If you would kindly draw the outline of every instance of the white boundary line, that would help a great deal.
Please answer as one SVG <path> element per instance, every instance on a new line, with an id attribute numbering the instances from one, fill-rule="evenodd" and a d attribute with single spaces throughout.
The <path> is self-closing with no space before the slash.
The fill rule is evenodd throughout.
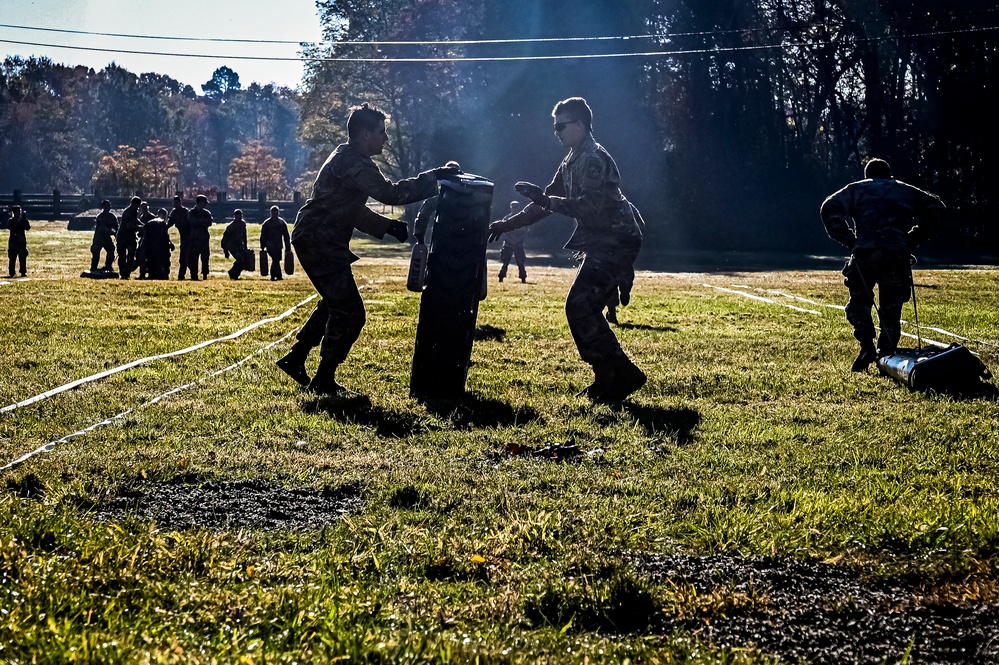
<path id="1" fill-rule="evenodd" d="M 22 407 L 30 405 L 61 393 L 152 361 L 183 355 L 219 342 L 234 339 L 260 326 L 283 319 L 290 315 L 301 306 L 316 298 L 319 294 L 314 294 L 279 315 L 256 322 L 228 335 L 199 343 L 193 346 L 159 355 L 142 358 L 88 377 L 83 378 L 53 389 L 19 402 L 0 408 L 0 415 Z"/>
<path id="2" fill-rule="evenodd" d="M 290 337 L 296 330 L 292 330 L 277 340 L 250 354 L 237 362 L 194 381 L 172 389 L 155 397 L 132 409 L 128 409 L 107 419 L 56 440 L 47 443 L 0 467 L 0 473 L 10 469 L 28 460 L 37 455 L 50 452 L 59 444 L 69 442 L 94 430 L 111 424 L 142 408 L 153 405 L 170 396 L 200 384 L 212 378 L 234 369 L 260 354 L 267 351 Z"/>
<path id="3" fill-rule="evenodd" d="M 738 290 L 720 287 L 704 283 L 703 286 L 709 288 L 718 290 L 723 292 L 742 296 L 746 298 L 780 306 L 801 312 L 817 315 L 822 315 L 818 311 L 806 309 L 760 296 L 758 296 Z M 950 346 L 946 343 L 922 337 L 922 341 L 929 344 L 944 347 Z M 902 331 L 901 336 L 914 339 L 919 339 L 916 335 Z M 881 327 L 875 326 L 876 331 Z"/>

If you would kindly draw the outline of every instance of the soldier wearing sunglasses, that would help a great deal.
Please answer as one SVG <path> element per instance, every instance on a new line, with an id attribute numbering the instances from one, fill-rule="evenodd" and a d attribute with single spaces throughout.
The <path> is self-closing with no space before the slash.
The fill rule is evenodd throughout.
<path id="1" fill-rule="evenodd" d="M 533 202 L 517 214 L 489 225 L 490 240 L 496 240 L 504 233 L 536 223 L 555 212 L 574 218 L 577 226 L 564 248 L 580 252 L 584 257 L 567 297 L 565 310 L 572 336 L 582 359 L 593 367 L 595 379 L 581 394 L 599 402 L 618 402 L 645 385 L 646 375 L 625 354 L 602 312 L 621 275 L 631 268 L 641 247 L 642 232 L 634 216 L 631 205 L 621 192 L 619 169 L 610 154 L 595 141 L 592 132 L 592 112 L 584 99 L 577 97 L 560 101 L 553 110 L 554 132 L 561 144 L 570 150 L 551 182 L 545 189 L 528 182 L 517 182 L 515 189 Z"/>

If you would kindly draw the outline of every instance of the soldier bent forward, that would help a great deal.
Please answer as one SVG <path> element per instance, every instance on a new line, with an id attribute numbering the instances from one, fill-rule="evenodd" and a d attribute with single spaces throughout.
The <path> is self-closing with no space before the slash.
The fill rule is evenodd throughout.
<path id="1" fill-rule="evenodd" d="M 910 296 L 911 275 L 910 252 L 934 233 L 945 208 L 939 197 L 892 178 L 891 168 L 886 161 L 874 158 L 865 165 L 865 179 L 850 184 L 828 197 L 819 210 L 827 234 L 852 252 L 843 270 L 850 297 L 846 307 L 846 315 L 860 344 L 860 352 L 852 367 L 852 371 L 863 371 L 879 357 L 894 353 L 901 335 L 901 309 Z M 879 290 L 881 332 L 875 345 L 875 330 L 871 314 L 876 284 Z"/>
<path id="2" fill-rule="evenodd" d="M 333 394 L 344 390 L 336 380 L 336 372 L 360 334 L 365 322 L 365 310 L 350 265 L 359 258 L 348 249 L 354 228 L 377 238 L 383 238 L 387 232 L 403 243 L 408 237 L 406 224 L 381 216 L 365 205 L 369 197 L 386 204 L 403 205 L 437 195 L 437 179 L 456 173 L 455 169 L 435 169 L 395 183 L 387 180 L 370 157 L 381 153 L 388 139 L 385 128 L 386 114 L 365 104 L 351 109 L 347 122 L 348 142 L 337 146 L 322 166 L 315 182 L 312 195 L 298 213 L 291 238 L 301 266 L 322 298 L 297 336 L 297 340 L 288 354 L 276 362 L 281 369 L 317 394 Z M 310 350 L 321 343 L 321 361 L 314 377 L 310 381 L 304 364 Z"/>
<path id="3" fill-rule="evenodd" d="M 228 272 L 230 279 L 237 280 L 243 270 L 252 269 L 252 262 L 249 258 L 249 254 L 246 223 L 243 218 L 243 212 L 236 208 L 233 212 L 233 221 L 228 224 L 221 239 L 221 246 L 226 258 L 233 257 L 235 262 Z"/>

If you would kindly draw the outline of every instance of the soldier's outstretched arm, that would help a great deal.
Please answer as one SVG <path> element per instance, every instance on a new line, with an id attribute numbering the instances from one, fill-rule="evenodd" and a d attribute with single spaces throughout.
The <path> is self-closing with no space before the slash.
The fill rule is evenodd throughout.
<path id="1" fill-rule="evenodd" d="M 428 198 L 437 194 L 437 180 L 433 173 L 429 171 L 421 173 L 417 177 L 404 179 L 394 183 L 385 178 L 372 161 L 356 165 L 353 169 L 349 170 L 347 175 L 359 189 L 378 201 L 390 205 L 401 205 L 418 201 Z"/>

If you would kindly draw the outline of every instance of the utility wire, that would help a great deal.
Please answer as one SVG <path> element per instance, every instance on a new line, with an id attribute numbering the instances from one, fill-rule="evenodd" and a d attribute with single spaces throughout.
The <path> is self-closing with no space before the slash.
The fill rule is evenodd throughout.
<path id="1" fill-rule="evenodd" d="M 0 39 L 0 43 L 39 47 L 119 54 L 262 61 L 287 61 L 325 63 L 338 62 L 395 63 L 491 62 L 538 61 L 640 57 L 654 57 L 771 50 L 836 45 L 828 40 L 815 40 L 732 47 L 713 47 L 602 54 L 582 54 L 503 56 L 402 57 L 353 57 L 261 56 L 143 51 L 29 42 L 16 40 Z M 864 38 L 856 39 L 856 43 L 865 43 L 999 31 L 999 26 L 992 27 L 930 32 Z"/>
<path id="2" fill-rule="evenodd" d="M 667 39 L 677 37 L 709 36 L 758 32 L 791 31 L 789 27 L 760 27 L 634 35 L 575 37 L 457 40 L 368 41 L 338 40 L 327 40 L 316 42 L 297 40 L 284 40 L 229 38 L 218 38 L 171 35 L 150 35 L 126 33 L 114 33 L 10 24 L 0 24 L 0 28 L 79 35 L 137 39 L 215 43 L 234 43 L 315 46 L 450 46 L 577 42 L 621 41 L 655 39 Z M 895 23 L 926 18 L 925 14 L 905 16 L 855 19 L 833 26 L 881 23 Z M 998 13 L 999 8 L 950 12 L 948 16 L 965 16 L 973 14 Z M 831 25 L 827 23 L 804 22 L 797 27 L 819 27 Z"/>

